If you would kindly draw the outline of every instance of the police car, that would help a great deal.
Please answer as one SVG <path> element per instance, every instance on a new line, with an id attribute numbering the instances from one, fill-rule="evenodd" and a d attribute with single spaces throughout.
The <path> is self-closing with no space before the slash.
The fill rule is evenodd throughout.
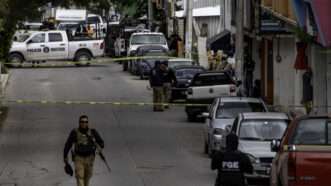
<path id="1" fill-rule="evenodd" d="M 9 62 L 23 63 L 25 61 L 39 61 L 62 60 L 87 61 L 92 59 L 94 57 L 104 56 L 104 41 L 100 39 L 101 40 L 94 40 L 86 38 L 75 39 L 69 40 L 66 31 L 41 31 L 39 32 L 34 32 L 27 38 L 23 41 L 17 42 L 13 42 L 12 46 L 9 53 Z"/>

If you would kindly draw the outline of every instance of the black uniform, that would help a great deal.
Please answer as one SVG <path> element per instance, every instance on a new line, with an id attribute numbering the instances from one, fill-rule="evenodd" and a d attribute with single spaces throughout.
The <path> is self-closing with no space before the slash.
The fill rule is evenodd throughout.
<path id="1" fill-rule="evenodd" d="M 253 173 L 253 168 L 248 156 L 245 154 L 237 150 L 238 144 L 238 137 L 234 134 L 229 134 L 226 139 L 227 143 L 227 148 L 225 152 L 220 152 L 214 155 L 212 159 L 211 168 L 213 170 L 218 170 L 218 173 L 216 181 L 215 186 L 245 186 L 245 180 L 244 173 Z"/>

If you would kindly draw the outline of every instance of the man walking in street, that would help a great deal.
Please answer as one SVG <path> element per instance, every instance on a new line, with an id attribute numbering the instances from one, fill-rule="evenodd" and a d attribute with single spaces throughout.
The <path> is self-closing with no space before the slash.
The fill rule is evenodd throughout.
<path id="1" fill-rule="evenodd" d="M 88 116 L 82 115 L 79 119 L 79 127 L 72 130 L 65 144 L 64 153 L 64 162 L 66 165 L 66 170 L 69 164 L 68 157 L 69 150 L 70 151 L 74 145 L 74 149 L 72 151 L 72 155 L 75 167 L 75 174 L 77 181 L 77 186 L 89 186 L 89 182 L 93 172 L 93 166 L 95 158 L 96 150 L 99 148 L 104 148 L 104 142 L 97 131 L 94 129 L 89 128 L 88 121 Z"/>
<path id="2" fill-rule="evenodd" d="M 164 111 L 164 108 L 162 104 L 164 103 L 163 85 L 164 81 L 164 67 L 161 67 L 161 65 L 160 61 L 156 61 L 155 64 L 154 68 L 151 70 L 150 77 L 149 82 L 150 80 L 150 85 L 153 90 L 153 104 L 154 104 L 153 108 L 154 112 L 160 112 Z"/>
<path id="3" fill-rule="evenodd" d="M 172 90 L 172 86 L 176 83 L 176 77 L 174 71 L 168 67 L 168 65 L 164 62 L 162 63 L 161 64 L 161 69 L 163 73 L 164 79 L 163 86 L 163 90 L 165 103 L 170 103 L 171 99 Z M 166 104 L 165 108 L 169 108 L 168 104 L 167 106 Z"/>
<path id="4" fill-rule="evenodd" d="M 214 170 L 218 169 L 218 173 L 216 181 L 215 186 L 246 186 L 245 180 L 244 173 L 253 173 L 253 168 L 249 158 L 247 155 L 237 150 L 238 148 L 238 135 L 231 133 L 226 138 L 226 152 L 220 152 L 216 154 L 212 157 L 211 169 Z"/>

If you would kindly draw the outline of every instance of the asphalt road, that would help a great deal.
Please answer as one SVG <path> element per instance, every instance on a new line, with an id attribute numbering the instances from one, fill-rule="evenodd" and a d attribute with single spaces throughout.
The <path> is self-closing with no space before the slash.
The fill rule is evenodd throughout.
<path id="1" fill-rule="evenodd" d="M 109 173 L 100 159 L 96 159 L 94 175 L 91 181 L 91 185 L 98 186 L 212 186 L 217 175 L 210 170 L 210 160 L 203 152 L 202 123 L 187 123 L 184 108 L 173 108 L 162 113 L 153 113 L 151 106 L 82 105 L 46 104 L 28 104 L 6 103 L 2 106 L 8 107 L 8 113 L 1 116 L 3 121 L 0 125 L 0 186 L 75 186 L 75 179 L 66 175 L 63 170 L 62 152 L 65 141 L 71 129 L 78 126 L 78 116 L 86 113 L 90 118 L 90 126 L 96 128 L 105 140 L 105 153 L 113 172 Z M 117 64 L 112 64 L 103 66 L 55 68 L 35 68 L 12 69 L 8 87 L 5 93 L 5 100 L 20 99 L 39 100 L 94 101 L 151 102 L 151 92 L 146 89 L 147 81 L 142 81 L 121 71 L 121 66 Z"/>

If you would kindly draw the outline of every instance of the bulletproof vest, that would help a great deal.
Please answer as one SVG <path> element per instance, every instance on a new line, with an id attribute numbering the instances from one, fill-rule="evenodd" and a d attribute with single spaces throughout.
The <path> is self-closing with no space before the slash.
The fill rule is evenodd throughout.
<path id="1" fill-rule="evenodd" d="M 236 152 L 225 152 L 223 158 L 223 159 L 219 168 L 218 179 L 219 185 L 229 186 L 240 186 L 244 185 L 245 182 L 243 173 L 241 169 L 242 169 L 240 162 L 241 162 L 241 157 L 240 153 Z"/>
<path id="2" fill-rule="evenodd" d="M 85 134 L 79 131 L 79 129 L 76 129 L 76 137 L 75 150 L 75 154 L 81 156 L 87 156 L 94 155 L 96 150 L 95 140 L 90 129 L 89 128 L 86 134 Z"/>

